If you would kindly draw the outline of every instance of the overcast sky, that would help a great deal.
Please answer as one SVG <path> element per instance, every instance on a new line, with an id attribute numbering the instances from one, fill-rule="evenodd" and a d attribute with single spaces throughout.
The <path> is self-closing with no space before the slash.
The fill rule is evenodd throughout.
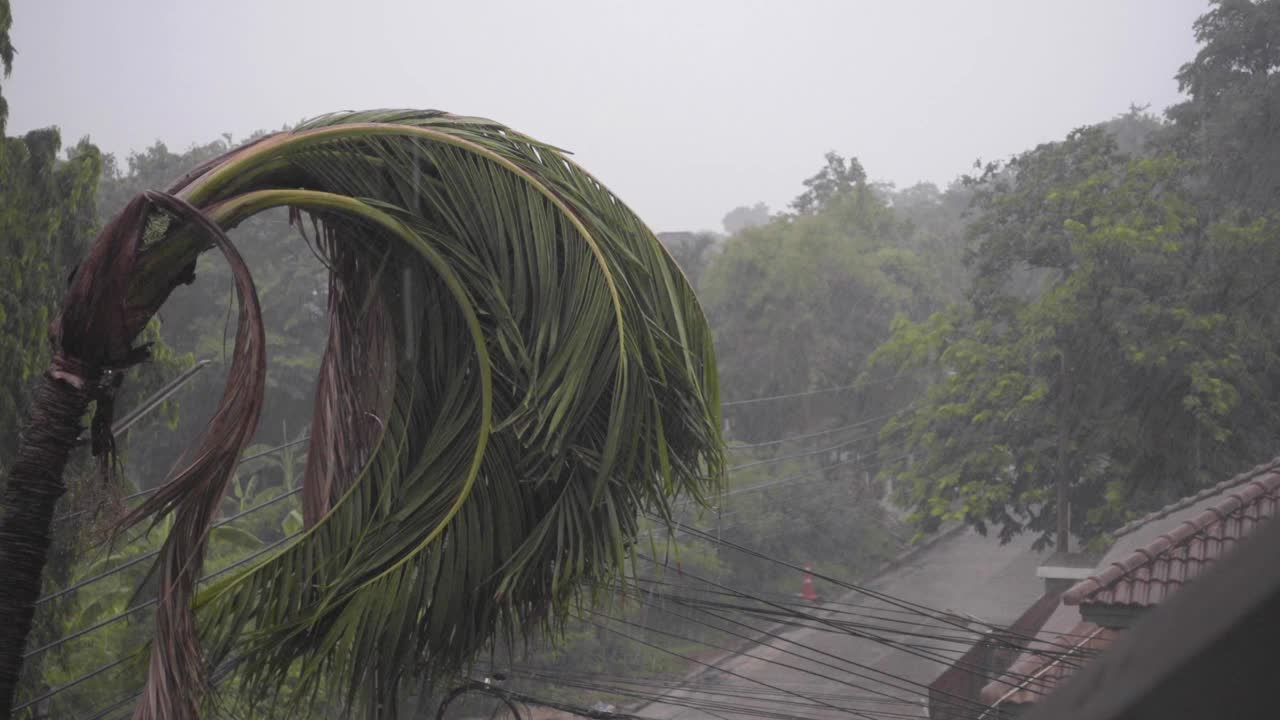
<path id="1" fill-rule="evenodd" d="M 1143 103 L 1158 111 L 1179 99 L 1173 75 L 1197 50 L 1190 25 L 1207 7 L 1205 0 L 559 0 L 361 0 L 13 0 L 13 40 L 19 52 L 4 92 L 11 106 L 10 134 L 56 123 L 68 144 L 87 134 L 104 150 L 123 156 L 160 139 L 176 150 L 230 133 L 236 138 L 333 110 L 417 106 L 485 116 L 569 150 L 659 231 L 719 229 L 721 217 L 734 206 L 763 201 L 778 210 L 797 194 L 829 149 L 859 157 L 872 177 L 906 186 L 922 179 L 944 184 L 982 160 L 999 159 Z"/>

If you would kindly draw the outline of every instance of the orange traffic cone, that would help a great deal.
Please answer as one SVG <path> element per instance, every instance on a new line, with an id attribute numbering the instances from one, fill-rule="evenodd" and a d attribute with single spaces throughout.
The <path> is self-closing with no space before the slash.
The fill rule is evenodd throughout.
<path id="1" fill-rule="evenodd" d="M 811 565 L 807 564 L 804 567 L 805 570 L 802 583 L 802 595 L 804 599 L 810 602 L 817 602 L 818 598 L 814 585 L 813 578 L 811 574 Z"/>

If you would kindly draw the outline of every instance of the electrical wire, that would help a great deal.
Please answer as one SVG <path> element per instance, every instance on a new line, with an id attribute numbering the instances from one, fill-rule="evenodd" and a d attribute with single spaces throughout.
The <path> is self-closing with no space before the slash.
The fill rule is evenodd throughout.
<path id="1" fill-rule="evenodd" d="M 831 446 L 813 450 L 781 456 L 774 458 L 751 462 L 729 467 L 725 471 L 731 472 L 783 462 L 790 460 L 809 457 L 838 450 L 866 439 L 867 436 L 859 436 Z"/>
<path id="2" fill-rule="evenodd" d="M 720 672 L 738 677 L 774 690 L 806 700 L 811 699 L 800 693 L 792 692 L 757 679 L 715 666 L 692 657 L 686 656 L 622 632 L 614 628 L 583 618 L 581 621 L 640 644 L 687 661 L 708 667 Z M 876 720 L 870 716 L 859 712 L 846 710 L 830 704 L 818 701 L 813 702 L 835 710 L 846 712 L 863 718 L 867 720 Z"/>
<path id="3" fill-rule="evenodd" d="M 121 620 L 138 611 L 154 605 L 158 603 L 158 597 L 123 611 L 96 624 L 65 636 L 38 648 L 28 651 L 22 656 L 24 660 L 47 651 Z M 246 557 L 228 566 L 199 578 L 198 582 L 206 582 L 242 566 L 301 534 L 301 530 L 284 537 L 258 550 Z"/>
<path id="4" fill-rule="evenodd" d="M 867 666 L 857 663 L 790 638 L 737 621 L 727 620 L 757 633 L 755 637 L 721 628 L 714 628 L 735 637 L 790 655 L 794 657 L 863 679 L 881 684 L 903 692 L 916 692 L 915 690 L 890 684 L 882 679 L 859 672 L 760 641 L 759 635 L 778 639 L 822 656 L 831 658 L 863 670 L 867 670 L 909 684 L 914 684 L 905 678 L 883 671 L 871 669 Z M 896 701 L 903 701 L 904 699 L 886 692 L 840 680 L 835 681 L 841 684 Z M 660 606 L 650 604 L 649 606 L 669 614 L 675 614 Z M 756 657 L 749 654 L 733 653 L 745 657 Z M 834 678 L 818 675 L 824 679 L 835 680 Z M 784 666 L 793 669 L 799 669 L 792 666 Z M 703 610 L 707 614 L 713 614 Z"/>
<path id="5" fill-rule="evenodd" d="M 868 419 L 859 423 L 841 428 L 834 429 L 811 434 L 807 436 L 797 436 L 755 445 L 756 447 L 777 444 L 803 439 L 809 439 L 813 437 L 819 437 L 824 435 L 828 435 L 841 430 L 845 430 L 864 425 L 879 419 L 883 419 L 909 410 L 910 407 L 893 414 L 876 418 Z M 779 462 L 800 457 L 806 457 L 830 451 L 853 443 L 870 436 L 870 435 L 862 437 L 855 438 L 840 444 L 832 448 L 827 448 L 797 455 L 786 456 L 772 460 L 759 463 L 749 463 L 744 466 L 740 466 L 732 469 L 744 469 L 747 467 L 754 467 L 761 464 L 769 464 L 775 462 Z M 787 396 L 775 396 L 764 398 L 760 398 L 728 404 L 728 405 L 739 404 L 744 404 L 748 402 L 762 402 L 766 400 L 774 400 L 783 399 L 789 397 L 796 397 L 815 394 L 822 392 L 831 392 L 850 388 L 843 387 L 841 388 L 828 388 L 828 389 L 795 394 Z M 789 478 L 746 488 L 741 488 L 726 494 L 726 496 L 745 492 L 753 492 L 767 487 L 781 485 L 789 481 L 806 477 L 806 475 L 801 475 L 794 478 Z M 305 442 L 308 438 L 304 437 L 281 446 L 240 460 L 242 464 L 251 460 L 276 452 L 290 446 Z M 256 509 L 283 499 L 286 495 L 282 495 L 271 499 L 262 505 L 251 508 L 227 519 L 229 521 L 248 514 Z M 243 563 L 281 543 L 291 538 L 285 538 L 242 561 L 232 566 L 219 571 L 219 573 L 227 571 Z M 44 651 L 75 637 L 81 635 L 84 631 L 74 635 L 38 649 L 31 654 Z M 158 489 L 154 487 L 152 490 L 146 491 L 129 496 L 129 499 L 142 496 Z M 141 609 L 147 605 L 145 605 L 128 610 L 120 615 L 116 619 L 134 611 Z M 838 467 L 856 463 L 854 462 L 836 463 L 836 465 L 830 467 Z M 78 586 L 61 591 L 62 595 L 84 585 L 78 585 Z M 42 602 L 52 598 L 41 599 Z M 905 459 L 906 456 L 894 459 Z M 296 490 L 287 494 L 292 495 Z M 86 630 L 91 631 L 97 627 Z M 823 580 L 831 580 L 824 577 Z M 98 672 L 104 671 L 100 668 Z M 100 623 L 100 626 L 106 623 Z M 889 462 L 895 461 L 891 459 Z M 65 517 L 59 519 L 67 519 Z M 107 622 L 111 622 L 110 618 Z M 202 578 L 204 580 L 209 578 Z"/>
<path id="6" fill-rule="evenodd" d="M 82 675 L 64 684 L 51 689 L 43 694 L 14 707 L 13 712 L 18 712 L 32 706 L 49 699 L 63 692 L 79 685 L 93 678 L 119 666 L 135 658 L 131 654 L 127 654 L 90 672 Z"/>
<path id="7" fill-rule="evenodd" d="M 929 607 L 868 588 L 864 586 L 837 579 L 812 570 L 806 570 L 792 563 L 779 559 L 745 546 L 713 536 L 704 531 L 688 528 L 689 534 L 704 540 L 740 551 L 751 556 L 800 572 L 808 572 L 814 577 L 903 609 L 935 617 L 941 622 L 963 630 L 969 630 L 966 626 L 956 621 L 949 620 L 950 615 Z M 1007 629 L 974 618 L 976 623 L 984 626 L 993 631 L 1003 631 Z M 1023 648 L 1006 640 L 996 639 L 1011 649 L 1022 652 Z M 1065 650 L 1070 650 L 1070 646 L 1060 645 Z M 1048 644 L 1055 644 L 1040 640 Z"/>
<path id="8" fill-rule="evenodd" d="M 903 646 L 886 638 L 866 633 L 851 632 L 854 636 L 873 641 L 894 649 L 929 660 L 942 663 L 949 666 L 953 664 L 950 659 L 931 657 L 927 654 Z M 685 575 L 695 580 L 736 594 L 745 599 L 752 599 L 778 608 L 787 611 L 785 607 L 759 598 L 755 598 L 749 593 L 737 590 L 708 579 L 686 571 Z M 823 624 L 830 624 L 823 618 L 791 610 L 797 616 Z M 929 685 L 904 678 L 898 678 L 908 683 L 930 690 Z M 847 660 L 845 661 L 870 671 L 880 673 L 885 672 L 875 668 L 863 665 Z M 959 700 L 966 700 L 958 696 L 953 696 Z M 839 630 L 839 626 L 832 626 Z"/>
<path id="9" fill-rule="evenodd" d="M 743 443 L 731 445 L 728 449 L 746 449 L 764 447 L 817 437 L 847 430 L 860 428 L 873 423 L 902 415 L 914 409 L 914 405 L 908 405 L 896 411 L 873 417 L 864 419 L 854 423 L 831 429 L 773 440 L 754 443 Z"/>
<path id="10" fill-rule="evenodd" d="M 40 598 L 34 603 L 37 607 L 82 588 L 112 576 L 148 559 L 158 556 L 162 550 L 157 549 L 135 557 L 120 565 Z M 295 488 L 235 514 L 222 519 L 210 525 L 211 529 L 225 526 L 252 513 L 270 506 L 299 493 L 302 488 Z"/>
<path id="11" fill-rule="evenodd" d="M 934 634 L 906 631 L 865 624 L 827 622 L 827 618 L 819 618 L 787 608 L 780 614 L 785 617 L 793 617 L 805 619 L 819 624 L 796 623 L 783 621 L 778 624 L 808 629 L 839 632 L 878 643 L 910 654 L 948 666 L 955 666 L 981 673 L 986 669 L 963 661 L 962 657 L 968 649 L 945 648 L 901 642 L 868 633 L 867 628 L 900 635 L 947 641 L 968 646 L 973 644 L 973 639 L 953 638 L 941 638 Z M 960 658 L 942 656 L 938 651 L 953 652 L 959 654 Z M 752 609 L 739 606 L 735 609 L 748 614 L 755 614 Z M 1017 674 L 1005 673 L 1016 678 L 1030 677 Z M 774 620 L 776 616 L 764 613 L 769 619 Z M 690 574 L 694 579 L 703 580 L 695 575 Z M 685 605 L 696 608 L 696 604 Z M 721 618 L 727 619 L 713 613 L 709 613 Z"/>
<path id="12" fill-rule="evenodd" d="M 870 387 L 890 383 L 911 377 L 911 375 L 898 375 L 891 377 L 868 381 L 792 393 L 752 398 L 720 403 L 722 408 L 733 407 L 764 402 L 803 397 L 851 390 L 866 387 Z"/>
<path id="13" fill-rule="evenodd" d="M 256 459 L 270 455 L 309 440 L 309 435 L 240 459 L 237 463 L 237 467 Z M 147 496 L 156 492 L 165 486 L 161 484 L 151 488 L 135 492 L 124 496 L 120 500 L 125 502 Z M 53 525 L 62 522 L 93 512 L 90 510 L 81 510 L 55 517 L 52 521 Z"/>
<path id="14" fill-rule="evenodd" d="M 915 610 L 906 611 L 895 608 L 869 608 L 863 604 L 848 603 L 834 600 L 822 600 L 820 606 L 825 613 L 899 624 L 922 625 L 943 630 L 952 629 L 949 625 L 942 626 L 931 624 L 938 619 Z M 674 588 L 687 592 L 716 597 L 738 598 L 742 593 L 723 591 L 713 588 L 685 585 L 652 578 L 632 578 L 630 582 Z M 682 596 L 664 592 L 660 594 L 672 599 L 701 605 L 736 609 L 740 606 L 712 602 L 696 597 Z M 789 596 L 776 596 L 757 592 L 756 597 L 766 598 L 773 602 L 788 606 L 813 607 L 813 603 L 806 601 L 798 601 Z M 971 643 L 976 637 L 949 636 L 949 639 Z M 620 582 L 606 587 L 626 589 L 626 584 Z M 983 633 L 967 628 L 968 633 L 980 637 Z M 1064 633 L 1043 633 L 1047 635 L 1062 636 Z M 906 617 L 892 617 L 895 613 Z M 657 590 L 649 594 L 659 594 Z M 946 614 L 943 610 L 938 614 Z M 641 589 L 637 592 L 647 592 Z"/>

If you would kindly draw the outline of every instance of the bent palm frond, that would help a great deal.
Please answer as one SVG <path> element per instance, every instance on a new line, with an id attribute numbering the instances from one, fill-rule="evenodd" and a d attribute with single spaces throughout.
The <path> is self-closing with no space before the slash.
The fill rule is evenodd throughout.
<path id="1" fill-rule="evenodd" d="M 198 714 L 203 688 L 186 668 L 195 647 L 208 667 L 235 660 L 239 687 L 247 697 L 268 697 L 289 676 L 307 693 L 339 691 L 346 701 L 394 687 L 415 662 L 446 675 L 463 667 L 498 635 L 519 636 L 557 625 L 577 593 L 620 570 L 644 509 L 667 517 L 676 495 L 705 498 L 719 488 L 723 467 L 712 337 L 690 286 L 653 234 L 621 201 L 557 150 L 492 122 L 428 111 L 380 111 L 331 115 L 233 151 L 185 176 L 168 191 L 225 229 L 266 208 L 284 206 L 311 218 L 315 242 L 330 266 L 330 337 L 322 360 L 304 490 L 306 530 L 270 558 L 191 597 L 191 588 L 165 587 L 161 604 L 173 614 L 193 613 L 194 625 L 171 621 L 158 627 L 148 691 L 137 718 L 182 718 Z M 138 251 L 128 307 L 156 308 L 179 271 L 210 246 L 209 235 L 177 215 L 170 230 Z M 208 500 L 226 490 L 227 475 L 218 463 L 205 463 L 205 472 L 187 472 L 129 521 L 171 512 L 199 525 L 182 534 L 197 539 L 213 519 Z M 163 557 L 173 574 L 198 568 L 202 543 L 192 539 Z M 224 441 L 238 454 L 248 437 Z"/>

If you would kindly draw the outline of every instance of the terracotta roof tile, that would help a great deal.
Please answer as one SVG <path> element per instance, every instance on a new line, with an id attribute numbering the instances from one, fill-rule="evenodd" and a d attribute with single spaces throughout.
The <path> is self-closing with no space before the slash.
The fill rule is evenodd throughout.
<path id="1" fill-rule="evenodd" d="M 1032 605 L 1007 629 L 998 629 L 987 632 L 958 660 L 937 677 L 929 686 L 929 717 L 935 720 L 972 720 L 972 703 L 977 702 L 984 688 L 989 682 L 988 672 L 1003 674 L 1022 654 L 1028 644 L 1028 640 L 1038 636 L 1047 619 L 1059 606 L 1060 592 L 1047 592 Z"/>
<path id="2" fill-rule="evenodd" d="M 1066 605 L 1091 604 L 1138 606 L 1156 606 L 1184 583 L 1192 580 L 1262 522 L 1280 513 L 1280 471 L 1269 470 L 1251 476 L 1245 481 L 1222 487 L 1223 500 L 1156 538 L 1147 545 L 1112 563 L 1096 574 L 1076 584 L 1061 597 Z M 1197 496 L 1197 503 L 1210 496 Z"/>
<path id="3" fill-rule="evenodd" d="M 1235 487 L 1246 483 L 1261 475 L 1280 470 L 1280 456 L 1268 462 L 1257 466 L 1245 472 L 1223 481 L 1192 495 L 1182 498 L 1147 515 L 1122 526 L 1112 534 L 1116 537 L 1126 535 L 1154 521 L 1168 516 Z"/>
<path id="4" fill-rule="evenodd" d="M 988 683 L 981 692 L 981 702 L 987 705 L 1035 703 L 1045 695 L 1055 689 L 1071 676 L 1082 662 L 1086 662 L 1088 657 L 1106 649 L 1117 635 L 1117 631 L 1088 622 L 1081 622 L 1073 627 L 1070 632 L 1058 637 L 1057 642 L 1059 646 L 1066 646 L 1072 648 L 1059 656 L 1053 657 L 1040 654 L 1025 654 L 1001 677 Z"/>

